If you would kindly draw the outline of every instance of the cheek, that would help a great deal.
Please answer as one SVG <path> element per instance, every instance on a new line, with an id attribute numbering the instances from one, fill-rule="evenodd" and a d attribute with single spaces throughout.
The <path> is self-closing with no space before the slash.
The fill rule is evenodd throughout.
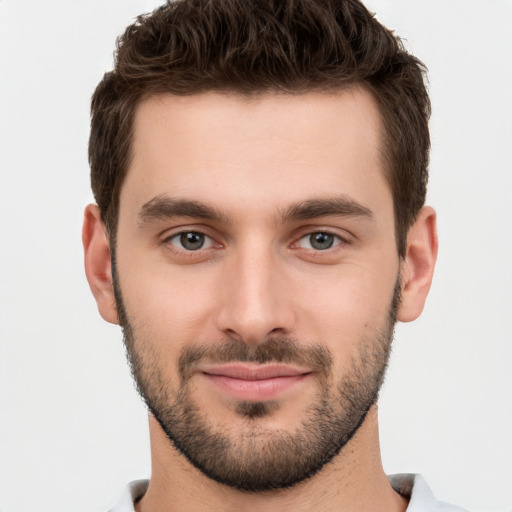
<path id="1" fill-rule="evenodd" d="M 125 306 L 129 317 L 135 325 L 152 334 L 152 343 L 168 344 L 171 340 L 174 345 L 181 345 L 187 341 L 202 341 L 207 335 L 208 325 L 207 320 L 211 315 L 214 284 L 211 277 L 191 266 L 179 269 L 168 264 L 137 265 L 137 262 L 126 259 L 120 267 L 120 278 Z M 129 271 L 138 268 L 136 272 Z"/>
<path id="2" fill-rule="evenodd" d="M 362 338 L 374 336 L 376 330 L 384 328 L 387 324 L 397 274 L 391 271 L 378 273 L 373 267 L 359 268 L 352 267 L 323 278 L 315 280 L 314 285 L 298 291 L 296 301 L 300 325 L 299 330 L 312 339 L 318 342 L 324 342 L 332 345 L 332 350 L 346 349 L 357 346 Z"/>
<path id="3" fill-rule="evenodd" d="M 155 380 L 155 371 L 159 374 L 162 382 L 167 382 L 171 389 L 177 390 L 180 385 L 178 373 L 178 362 L 183 348 L 192 343 L 201 342 L 208 338 L 204 326 L 205 310 L 204 295 L 196 293 L 178 280 L 165 280 L 161 273 L 144 271 L 120 278 L 125 309 L 134 333 L 134 349 L 143 360 L 142 371 L 147 372 L 143 380 Z"/>

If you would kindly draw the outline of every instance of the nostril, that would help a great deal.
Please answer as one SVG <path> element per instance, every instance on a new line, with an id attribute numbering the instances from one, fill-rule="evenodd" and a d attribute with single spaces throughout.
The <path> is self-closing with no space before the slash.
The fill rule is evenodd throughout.
<path id="1" fill-rule="evenodd" d="M 224 331 L 227 336 L 231 339 L 237 341 L 243 342 L 243 337 L 233 329 L 229 328 Z"/>

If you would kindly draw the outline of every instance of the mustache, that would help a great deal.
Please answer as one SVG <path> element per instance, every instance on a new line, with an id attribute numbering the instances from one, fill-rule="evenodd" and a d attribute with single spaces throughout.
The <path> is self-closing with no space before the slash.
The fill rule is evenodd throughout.
<path id="1" fill-rule="evenodd" d="M 179 374 L 182 382 L 188 381 L 199 363 L 222 363 L 249 362 L 262 364 L 269 363 L 285 363 L 305 366 L 325 377 L 329 376 L 333 363 L 332 353 L 325 347 L 320 345 L 302 345 L 292 338 L 282 337 L 280 338 L 271 338 L 260 344 L 255 345 L 233 340 L 228 340 L 218 344 L 203 344 L 184 347 L 180 355 L 178 363 Z"/>

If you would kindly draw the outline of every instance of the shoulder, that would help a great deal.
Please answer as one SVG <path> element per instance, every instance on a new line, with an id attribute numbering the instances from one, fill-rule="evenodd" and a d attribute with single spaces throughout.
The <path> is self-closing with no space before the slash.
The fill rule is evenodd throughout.
<path id="1" fill-rule="evenodd" d="M 436 500 L 433 494 L 425 480 L 420 474 L 395 474 L 388 477 L 392 486 L 396 491 L 410 500 L 406 512 L 469 512 L 457 506 Z"/>
<path id="2" fill-rule="evenodd" d="M 147 489 L 150 480 L 137 480 L 129 483 L 125 488 L 118 502 L 109 512 L 134 512 L 134 504 L 143 496 Z"/>

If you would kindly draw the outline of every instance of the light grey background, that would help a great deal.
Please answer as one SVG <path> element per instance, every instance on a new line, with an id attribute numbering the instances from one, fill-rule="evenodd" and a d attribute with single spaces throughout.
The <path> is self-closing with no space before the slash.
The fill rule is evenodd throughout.
<path id="1" fill-rule="evenodd" d="M 91 200 L 86 156 L 89 98 L 101 75 L 111 67 L 114 39 L 137 14 L 150 10 L 159 2 L 146 0 L 72 2 L 67 0 L 1 0 L 0 15 L 0 512 L 47 511 L 85 512 L 106 510 L 129 480 L 150 475 L 146 412 L 135 392 L 126 367 L 119 329 L 101 321 L 84 277 L 80 236 L 83 206 Z M 438 497 L 478 512 L 512 511 L 512 57 L 512 0 L 371 0 L 366 3 L 377 12 L 379 19 L 407 40 L 405 45 L 428 64 L 433 107 L 431 176 L 429 201 L 439 213 L 440 255 L 431 297 L 420 321 L 398 327 L 393 358 L 381 401 L 382 456 L 387 472 L 422 472 Z"/>

